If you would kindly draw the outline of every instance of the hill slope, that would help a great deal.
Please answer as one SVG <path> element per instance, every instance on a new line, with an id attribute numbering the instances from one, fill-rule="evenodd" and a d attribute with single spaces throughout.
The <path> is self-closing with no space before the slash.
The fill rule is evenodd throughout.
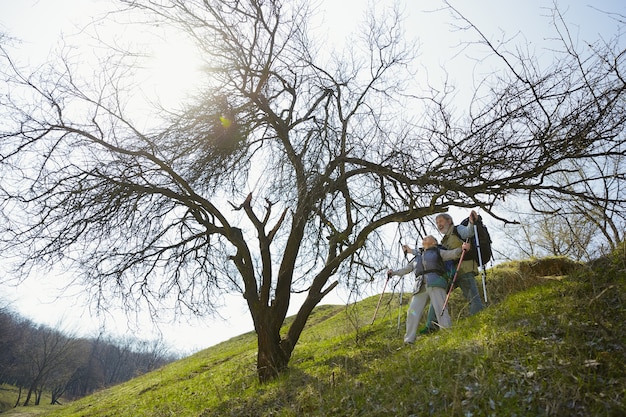
<path id="1" fill-rule="evenodd" d="M 273 383 L 262 385 L 257 384 L 255 368 L 256 342 L 254 334 L 244 334 L 151 373 L 65 406 L 11 411 L 7 417 L 39 412 L 47 416 L 323 416 L 479 416 L 486 415 L 503 416 L 611 416 L 626 415 L 626 372 L 624 368 L 626 333 L 623 324 L 626 320 L 626 259 L 622 251 L 589 267 L 558 258 L 509 263 L 492 268 L 487 279 L 491 306 L 474 317 L 465 317 L 465 303 L 457 290 L 451 300 L 454 329 L 422 337 L 412 346 L 404 346 L 398 325 L 398 294 L 385 294 L 375 324 L 369 325 L 379 297 L 372 297 L 349 307 L 321 306 L 316 309 L 294 353 L 288 374 Z M 408 299 L 405 295 L 401 313 L 403 319 Z"/>

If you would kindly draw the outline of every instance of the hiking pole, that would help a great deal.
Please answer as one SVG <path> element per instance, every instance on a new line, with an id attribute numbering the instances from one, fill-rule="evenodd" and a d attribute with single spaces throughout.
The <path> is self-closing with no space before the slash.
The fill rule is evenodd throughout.
<path id="1" fill-rule="evenodd" d="M 486 273 L 484 263 L 483 265 L 481 250 L 480 246 L 478 233 L 478 229 L 476 224 L 474 224 L 474 235 L 476 244 L 479 263 L 479 267 L 481 271 L 481 274 L 483 289 L 485 303 L 487 303 L 486 279 Z"/>
<path id="2" fill-rule="evenodd" d="M 398 334 L 400 330 L 401 318 L 402 304 L 403 296 L 403 292 L 404 276 L 402 276 L 401 278 L 400 276 L 401 282 L 401 289 L 399 295 L 399 308 L 398 315 L 397 330 Z"/>
<path id="3" fill-rule="evenodd" d="M 404 276 L 401 277 L 402 282 L 401 285 L 401 289 L 399 299 L 399 308 L 398 317 L 397 328 L 397 332 L 398 334 L 400 330 L 401 318 L 401 312 L 402 308 L 403 294 Z M 401 246 L 401 250 L 403 251 L 405 259 L 408 263 L 408 256 L 407 252 L 402 247 L 401 239 L 399 242 Z"/>
<path id="4" fill-rule="evenodd" d="M 391 277 L 391 274 L 387 273 L 387 278 L 384 285 L 383 290 L 379 298 L 373 317 L 371 324 L 374 324 L 381 302 L 382 298 L 384 295 L 387 284 Z"/>
<path id="5" fill-rule="evenodd" d="M 464 257 L 466 250 L 462 250 L 461 256 L 460 256 L 454 276 L 446 297 L 440 316 L 442 316 L 447 306 L 448 301 L 451 294 L 454 288 L 454 285 L 456 281 L 460 267 Z"/>

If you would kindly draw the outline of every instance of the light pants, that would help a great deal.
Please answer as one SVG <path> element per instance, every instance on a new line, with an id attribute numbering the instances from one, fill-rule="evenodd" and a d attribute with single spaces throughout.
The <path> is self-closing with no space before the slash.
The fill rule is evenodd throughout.
<path id="1" fill-rule="evenodd" d="M 472 272 L 457 276 L 456 285 L 460 287 L 464 296 L 470 303 L 469 315 L 474 315 L 483 309 L 484 305 L 480 296 L 475 278 Z M 431 303 L 426 322 L 426 326 L 432 330 L 437 327 L 437 314 L 441 312 L 441 310 L 436 314 Z"/>
<path id="2" fill-rule="evenodd" d="M 404 338 L 404 343 L 414 343 L 416 338 L 418 328 L 421 317 L 427 302 L 430 298 L 431 306 L 437 314 L 440 327 L 447 328 L 451 327 L 451 320 L 447 306 L 442 315 L 440 315 L 446 298 L 446 292 L 444 288 L 438 287 L 429 287 L 427 284 L 426 290 L 413 294 L 407 313 L 406 326 L 406 332 Z"/>

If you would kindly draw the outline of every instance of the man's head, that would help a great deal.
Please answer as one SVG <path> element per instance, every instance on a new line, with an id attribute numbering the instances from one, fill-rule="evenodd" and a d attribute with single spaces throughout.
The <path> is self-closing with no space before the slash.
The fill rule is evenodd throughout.
<path id="1" fill-rule="evenodd" d="M 431 235 L 427 235 L 427 236 L 423 238 L 422 243 L 423 248 L 426 249 L 436 246 L 438 243 L 436 238 Z"/>
<path id="2" fill-rule="evenodd" d="M 453 220 L 451 216 L 446 213 L 442 213 L 437 215 L 435 219 L 438 231 L 443 234 L 445 235 L 448 231 L 453 225 Z"/>

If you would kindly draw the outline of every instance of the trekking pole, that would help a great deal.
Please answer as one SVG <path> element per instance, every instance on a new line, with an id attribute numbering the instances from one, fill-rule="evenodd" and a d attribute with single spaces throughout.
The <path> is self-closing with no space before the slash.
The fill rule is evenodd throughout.
<path id="1" fill-rule="evenodd" d="M 384 295 L 387 284 L 391 277 L 391 274 L 387 273 L 387 278 L 384 285 L 383 290 L 379 298 L 373 317 L 371 324 L 374 324 L 381 302 L 382 298 Z"/>
<path id="2" fill-rule="evenodd" d="M 454 288 L 454 285 L 456 281 L 460 267 L 464 257 L 466 250 L 462 250 L 462 251 L 454 276 L 446 297 L 440 316 L 442 316 L 447 306 L 449 299 L 450 296 Z"/>
<path id="3" fill-rule="evenodd" d="M 485 303 L 487 303 L 486 279 L 486 273 L 484 263 L 483 265 L 481 250 L 480 246 L 478 233 L 478 229 L 476 224 L 474 224 L 474 235 L 476 244 L 479 263 L 479 269 L 481 270 L 481 274 L 483 289 Z"/>
<path id="4" fill-rule="evenodd" d="M 478 257 L 479 264 L 479 268 L 481 272 L 481 277 L 483 288 L 483 292 L 485 303 L 487 303 L 486 278 L 486 269 L 482 258 L 482 254 L 479 237 L 477 223 L 481 222 L 480 215 L 477 215 L 474 224 L 474 234 Z"/>
<path id="5" fill-rule="evenodd" d="M 397 328 L 397 332 L 398 334 L 400 330 L 401 318 L 401 312 L 402 308 L 403 294 L 404 276 L 402 276 L 401 279 L 402 280 L 400 293 L 399 300 L 399 308 L 398 317 Z M 401 246 L 401 250 L 403 251 L 405 260 L 408 262 L 408 253 L 403 250 L 401 240 L 399 240 L 399 242 Z"/>
<path id="6" fill-rule="evenodd" d="M 399 306 L 398 317 L 397 328 L 397 332 L 398 334 L 400 330 L 401 318 L 402 306 L 403 296 L 403 292 L 404 276 L 403 276 L 399 279 L 401 279 L 401 289 L 399 295 Z"/>

